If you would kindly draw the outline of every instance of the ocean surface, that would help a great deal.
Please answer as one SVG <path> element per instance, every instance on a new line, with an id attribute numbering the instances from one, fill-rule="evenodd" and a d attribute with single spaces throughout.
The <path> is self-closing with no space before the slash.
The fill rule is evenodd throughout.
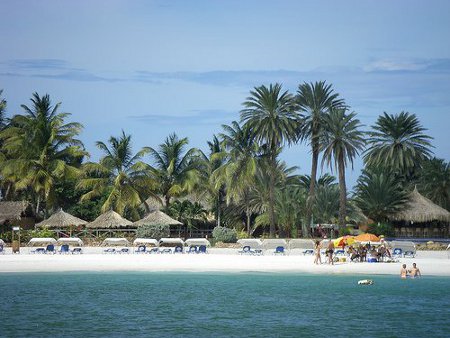
<path id="1" fill-rule="evenodd" d="M 395 276 L 362 276 L 235 273 L 231 274 L 183 273 L 122 273 L 40 273 L 0 274 L 0 337 L 7 337 L 117 337 L 361 337 L 450 337 L 450 278 L 430 277 L 402 280 Z M 356 281 L 366 278 L 374 279 L 374 286 L 359 286 Z"/>

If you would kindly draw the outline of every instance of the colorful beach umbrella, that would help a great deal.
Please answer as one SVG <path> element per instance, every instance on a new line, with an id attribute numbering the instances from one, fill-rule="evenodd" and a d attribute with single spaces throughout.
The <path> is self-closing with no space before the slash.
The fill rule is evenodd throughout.
<path id="1" fill-rule="evenodd" d="M 355 242 L 354 237 L 355 236 L 347 235 L 338 238 L 334 240 L 334 246 L 336 247 L 340 247 L 344 244 L 345 245 L 351 245 Z"/>
<path id="2" fill-rule="evenodd" d="M 380 238 L 373 234 L 367 233 L 363 234 L 362 234 L 355 237 L 355 241 L 360 242 L 380 242 Z"/>

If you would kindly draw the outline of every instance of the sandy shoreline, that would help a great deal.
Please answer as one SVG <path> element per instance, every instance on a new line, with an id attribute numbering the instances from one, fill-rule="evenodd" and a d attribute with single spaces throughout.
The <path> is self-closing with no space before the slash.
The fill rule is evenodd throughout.
<path id="1" fill-rule="evenodd" d="M 238 255 L 235 249 L 211 249 L 209 254 L 204 255 L 188 254 L 101 254 L 102 248 L 85 248 L 85 253 L 81 255 L 51 255 L 27 254 L 25 248 L 20 255 L 5 254 L 0 256 L 0 273 L 27 272 L 112 271 L 195 272 L 251 272 L 329 274 L 354 274 L 375 275 L 382 274 L 399 275 L 401 264 L 405 263 L 409 269 L 414 261 L 425 276 L 450 276 L 450 260 L 446 251 L 419 251 L 415 258 L 402 258 L 396 263 L 337 263 L 333 266 L 329 265 L 313 265 L 313 256 L 304 256 L 300 254 L 281 256 L 268 255 L 260 256 L 252 256 Z"/>

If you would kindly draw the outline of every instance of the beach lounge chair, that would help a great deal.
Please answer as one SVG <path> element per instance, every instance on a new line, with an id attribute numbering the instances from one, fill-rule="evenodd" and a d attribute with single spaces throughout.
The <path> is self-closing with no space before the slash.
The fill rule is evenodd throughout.
<path id="1" fill-rule="evenodd" d="M 394 248 L 392 256 L 395 258 L 399 258 L 402 257 L 403 254 L 403 250 L 400 248 Z"/>
<path id="2" fill-rule="evenodd" d="M 197 253 L 198 253 L 197 250 L 197 246 L 193 245 L 189 247 L 187 251 L 188 254 Z"/>
<path id="3" fill-rule="evenodd" d="M 144 245 L 140 245 L 135 251 L 135 253 L 145 253 L 146 251 L 146 246 Z"/>
<path id="4" fill-rule="evenodd" d="M 339 249 L 337 250 L 336 250 L 334 254 L 337 256 L 345 256 L 345 251 L 343 249 Z"/>
<path id="5" fill-rule="evenodd" d="M 130 250 L 129 252 L 129 248 L 122 248 L 116 252 L 120 253 L 118 254 L 129 254 Z"/>
<path id="6" fill-rule="evenodd" d="M 61 245 L 59 252 L 59 254 L 68 254 L 69 252 L 69 245 L 67 244 L 63 244 L 65 245 Z"/>
<path id="7" fill-rule="evenodd" d="M 30 253 L 35 254 L 44 254 L 45 252 L 45 248 L 41 247 L 39 247 L 35 249 L 30 251 Z"/>
<path id="8" fill-rule="evenodd" d="M 170 248 L 161 248 L 161 250 L 159 252 L 163 254 L 169 253 L 167 254 L 172 254 L 172 249 Z"/>
<path id="9" fill-rule="evenodd" d="M 245 246 L 241 249 L 243 250 L 238 251 L 239 254 L 253 254 L 253 251 L 252 251 L 250 246 Z"/>
<path id="10" fill-rule="evenodd" d="M 72 249 L 71 253 L 74 254 L 82 254 L 82 248 L 80 247 L 76 247 Z"/>
<path id="11" fill-rule="evenodd" d="M 145 251 L 149 254 L 157 254 L 161 252 L 159 251 L 158 247 L 155 247 L 151 248 L 152 249 Z"/>
<path id="12" fill-rule="evenodd" d="M 314 254 L 314 250 L 312 249 L 307 249 L 302 252 L 304 256 L 305 255 L 312 255 Z"/>
<path id="13" fill-rule="evenodd" d="M 116 253 L 116 252 L 115 248 L 107 248 L 109 249 L 105 249 L 103 252 L 103 253 L 108 254 L 112 254 Z"/>
<path id="14" fill-rule="evenodd" d="M 197 253 L 200 253 L 198 254 L 202 253 L 206 254 L 207 252 L 207 246 L 205 245 L 200 245 L 198 248 Z"/>
<path id="15" fill-rule="evenodd" d="M 183 247 L 181 246 L 175 246 L 173 253 L 183 253 Z"/>
<path id="16" fill-rule="evenodd" d="M 282 246 L 277 246 L 274 252 L 274 254 L 278 254 L 285 255 L 285 248 Z"/>
<path id="17" fill-rule="evenodd" d="M 403 253 L 403 257 L 409 257 L 413 258 L 415 257 L 415 253 L 412 251 L 406 251 Z"/>
<path id="18" fill-rule="evenodd" d="M 45 250 L 45 253 L 48 253 L 55 254 L 56 252 L 55 248 L 53 244 L 49 244 L 49 246 L 48 244 Z"/>

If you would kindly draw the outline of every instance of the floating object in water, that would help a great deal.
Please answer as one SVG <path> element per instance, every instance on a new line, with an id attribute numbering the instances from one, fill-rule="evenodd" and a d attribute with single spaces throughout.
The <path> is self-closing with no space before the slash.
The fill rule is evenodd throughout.
<path id="1" fill-rule="evenodd" d="M 360 280 L 358 281 L 358 285 L 372 285 L 374 284 L 373 280 L 366 279 L 364 280 Z"/>

